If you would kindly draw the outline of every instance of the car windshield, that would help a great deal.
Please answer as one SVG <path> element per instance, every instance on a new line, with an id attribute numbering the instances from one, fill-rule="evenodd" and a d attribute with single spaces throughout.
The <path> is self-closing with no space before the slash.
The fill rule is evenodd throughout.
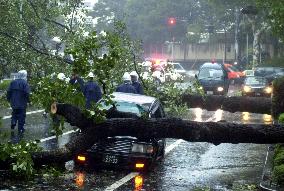
<path id="1" fill-rule="evenodd" d="M 142 114 L 143 113 L 148 111 L 148 108 L 151 106 L 148 104 L 143 104 L 142 106 L 138 104 L 132 102 L 120 101 L 116 101 L 115 105 L 118 111 L 123 112 L 128 112 L 136 114 L 137 116 L 141 116 Z M 111 105 L 106 105 L 104 101 L 101 101 L 102 108 L 107 110 L 109 109 L 113 106 Z"/>
<path id="2" fill-rule="evenodd" d="M 179 70 L 184 70 L 182 66 L 179 64 L 173 64 L 174 68 L 174 69 Z"/>
<path id="3" fill-rule="evenodd" d="M 223 77 L 223 71 L 219 69 L 207 68 L 202 68 L 199 73 L 199 74 L 198 78 L 200 79 L 204 79 L 209 78 L 218 79 Z"/>
<path id="4" fill-rule="evenodd" d="M 266 85 L 267 84 L 267 80 L 264 78 L 254 77 L 250 77 L 246 79 L 245 84 L 248 85 Z"/>

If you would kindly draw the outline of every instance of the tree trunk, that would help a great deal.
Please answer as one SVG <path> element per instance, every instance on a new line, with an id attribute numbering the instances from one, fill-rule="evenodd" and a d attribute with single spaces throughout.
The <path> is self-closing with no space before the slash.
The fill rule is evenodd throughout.
<path id="1" fill-rule="evenodd" d="M 197 108 L 197 107 L 205 109 L 210 111 L 214 111 L 218 109 L 220 109 L 231 112 L 249 112 L 254 113 L 271 114 L 271 98 L 255 97 L 228 97 L 222 96 L 208 95 L 204 97 L 199 95 L 186 94 L 180 99 L 190 107 L 193 108 Z"/>

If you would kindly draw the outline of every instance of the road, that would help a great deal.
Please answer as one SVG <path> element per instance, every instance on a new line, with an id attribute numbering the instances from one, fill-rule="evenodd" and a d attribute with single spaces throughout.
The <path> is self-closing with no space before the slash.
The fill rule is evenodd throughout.
<path id="1" fill-rule="evenodd" d="M 73 161 L 66 162 L 66 172 L 60 176 L 55 178 L 49 177 L 37 177 L 34 181 L 26 182 L 5 179 L 3 175 L 0 178 L 0 189 L 11 190 L 123 190 L 173 190 L 177 191 L 202 189 L 207 190 L 244 190 L 252 184 L 258 184 L 261 178 L 263 163 L 264 163 L 267 145 L 245 144 L 225 144 L 215 145 L 207 143 L 194 143 L 186 142 L 181 140 L 167 139 L 167 150 L 165 159 L 158 164 L 148 173 L 144 174 L 140 174 L 136 172 L 103 170 L 92 172 L 78 171 L 73 169 Z M 67 126 L 65 135 L 57 140 L 50 136 L 48 120 L 42 117 L 42 112 L 27 115 L 27 130 L 25 138 L 30 139 L 38 138 L 42 140 L 42 147 L 49 149 L 59 147 L 64 144 L 72 137 L 73 127 Z M 189 110 L 188 119 L 199 121 L 214 121 L 225 120 L 230 122 L 243 123 L 271 123 L 271 116 L 265 115 L 246 113 L 230 113 L 220 110 L 214 112 L 210 112 L 196 108 Z M 9 117 L 3 121 L 5 127 L 3 131 L 9 132 Z M 238 88 L 232 87 L 230 93 L 234 93 Z"/>

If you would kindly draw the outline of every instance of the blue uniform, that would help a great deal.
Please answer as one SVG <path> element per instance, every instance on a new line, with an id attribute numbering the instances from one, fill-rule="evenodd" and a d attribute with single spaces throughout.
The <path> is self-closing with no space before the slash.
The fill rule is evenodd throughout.
<path id="1" fill-rule="evenodd" d="M 88 110 L 91 106 L 91 104 L 92 102 L 97 103 L 102 97 L 102 93 L 101 89 L 97 83 L 93 81 L 89 81 L 85 84 L 83 92 L 86 100 L 86 107 Z"/>
<path id="2" fill-rule="evenodd" d="M 18 121 L 18 130 L 20 131 L 24 131 L 24 127 L 26 114 L 26 110 L 27 104 L 29 101 L 30 88 L 26 80 L 22 79 L 16 79 L 11 82 L 7 91 L 7 99 L 9 102 L 13 110 L 12 113 L 11 128 L 13 129 L 16 125 Z"/>
<path id="3" fill-rule="evenodd" d="M 142 94 L 143 96 L 144 93 L 142 85 L 137 81 L 133 81 L 135 82 L 132 82 L 132 86 L 136 89 L 137 94 Z"/>
<path id="4" fill-rule="evenodd" d="M 134 86 L 133 86 L 129 83 L 124 83 L 120 85 L 116 88 L 116 92 L 132 93 L 135 93 L 136 95 L 137 92 Z"/>
<path id="5" fill-rule="evenodd" d="M 71 83 L 73 85 L 78 83 L 80 87 L 80 90 L 83 91 L 84 89 L 84 82 L 82 78 L 78 77 L 73 77 L 75 78 L 70 79 L 69 83 Z"/>

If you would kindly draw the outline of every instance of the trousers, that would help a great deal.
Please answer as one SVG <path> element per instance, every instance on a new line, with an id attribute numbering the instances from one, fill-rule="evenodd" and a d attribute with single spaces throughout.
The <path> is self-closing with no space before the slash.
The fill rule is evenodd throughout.
<path id="1" fill-rule="evenodd" d="M 11 127 L 15 127 L 17 124 L 18 122 L 18 130 L 21 131 L 19 130 L 24 130 L 25 121 L 26 115 L 26 109 L 13 109 L 12 112 Z"/>

